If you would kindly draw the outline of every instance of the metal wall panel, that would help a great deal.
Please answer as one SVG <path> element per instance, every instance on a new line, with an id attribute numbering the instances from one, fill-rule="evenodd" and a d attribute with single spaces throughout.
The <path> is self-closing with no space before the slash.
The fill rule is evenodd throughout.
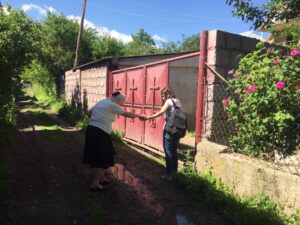
<path id="1" fill-rule="evenodd" d="M 144 144 L 157 149 L 162 152 L 163 152 L 163 143 L 162 134 L 164 122 L 164 117 L 162 116 L 149 120 L 145 121 L 145 131 Z M 156 112 L 160 110 L 161 109 L 156 109 L 158 110 L 154 111 L 151 109 L 145 109 L 145 114 L 147 115 L 151 115 Z"/>
<path id="2" fill-rule="evenodd" d="M 116 73 L 112 74 L 113 90 L 113 92 L 117 91 L 121 92 L 124 95 L 126 95 L 126 72 L 119 72 L 121 73 Z"/>
<path id="3" fill-rule="evenodd" d="M 146 123 L 138 118 L 130 118 L 126 117 L 126 122 L 125 137 L 129 139 L 133 140 L 139 143 L 142 143 L 143 139 L 144 131 L 144 123 Z M 132 107 L 126 107 L 127 109 L 127 111 L 135 113 L 140 115 L 143 114 L 143 109 L 135 106 L 136 107 L 130 108 Z"/>
<path id="4" fill-rule="evenodd" d="M 115 122 L 112 125 L 113 129 L 125 133 L 125 117 L 120 115 L 117 115 L 116 118 Z M 126 110 L 126 107 L 121 107 L 125 110 Z"/>
<path id="5" fill-rule="evenodd" d="M 144 104 L 144 87 L 145 85 L 144 68 L 141 68 L 133 70 L 129 70 L 127 71 L 126 100 L 126 104 L 130 104 L 132 105 L 136 104 L 140 105 Z"/>
<path id="6" fill-rule="evenodd" d="M 162 102 L 160 93 L 162 89 L 168 85 L 168 63 L 162 63 L 164 64 L 160 64 L 152 66 L 147 67 L 146 72 L 146 100 L 145 104 L 148 105 L 156 105 L 161 106 Z"/>
<path id="7" fill-rule="evenodd" d="M 113 89 L 112 92 L 118 91 L 122 93 L 124 95 L 126 95 L 126 72 L 122 72 L 118 73 L 112 74 L 112 85 Z M 125 117 L 123 116 L 117 116 L 115 121 L 112 125 L 113 129 L 120 131 L 124 133 L 125 133 Z M 125 109 L 125 107 L 122 108 Z"/>

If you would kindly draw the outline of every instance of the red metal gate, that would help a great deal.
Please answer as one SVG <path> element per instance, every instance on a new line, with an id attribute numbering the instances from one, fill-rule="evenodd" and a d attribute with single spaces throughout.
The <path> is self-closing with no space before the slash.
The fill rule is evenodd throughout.
<path id="1" fill-rule="evenodd" d="M 114 91 L 119 91 L 126 96 L 125 106 L 126 111 L 132 112 L 139 114 L 151 115 L 159 111 L 162 106 L 162 102 L 160 93 L 163 88 L 169 85 L 170 81 L 169 72 L 170 62 L 191 57 L 199 57 L 199 52 L 189 54 L 169 59 L 136 67 L 110 72 L 111 79 L 111 89 L 110 94 Z M 164 120 L 163 116 L 145 121 L 138 119 L 125 118 L 120 115 L 113 124 L 113 128 L 124 132 L 126 140 L 127 140 L 143 147 L 152 149 L 159 154 L 163 154 L 162 137 L 162 132 L 164 124 Z"/>
<path id="2" fill-rule="evenodd" d="M 113 75 L 113 79 L 112 86 L 113 91 L 109 93 L 111 93 L 117 91 L 119 91 L 125 95 L 126 95 L 126 72 L 119 72 L 121 73 L 116 73 Z M 113 128 L 122 132 L 125 133 L 125 118 L 126 117 L 117 115 L 116 121 L 113 124 Z M 124 107 L 123 107 L 124 109 L 126 108 Z"/>
<path id="3" fill-rule="evenodd" d="M 162 89 L 168 85 L 168 63 L 158 64 L 159 65 L 150 66 L 146 68 L 146 90 L 145 115 L 151 115 L 159 111 L 162 105 L 162 102 L 160 93 Z M 156 146 L 159 150 L 163 149 L 162 142 L 162 132 L 164 123 L 164 119 L 162 116 L 146 121 L 145 122 L 145 133 L 144 144 L 150 146 Z"/>
<path id="4" fill-rule="evenodd" d="M 126 89 L 126 102 L 125 104 L 128 112 L 129 111 L 140 115 L 145 113 L 143 112 L 144 98 L 144 90 L 145 78 L 144 68 L 138 68 L 131 70 L 127 70 Z M 129 139 L 133 140 L 139 143 L 143 143 L 142 142 L 144 131 L 144 121 L 137 118 L 131 119 L 133 118 L 126 118 L 126 122 L 125 137 Z"/>

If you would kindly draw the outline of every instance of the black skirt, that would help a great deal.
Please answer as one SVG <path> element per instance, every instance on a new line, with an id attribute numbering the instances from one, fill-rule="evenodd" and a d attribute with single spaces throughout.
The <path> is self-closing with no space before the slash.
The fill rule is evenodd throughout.
<path id="1" fill-rule="evenodd" d="M 105 132 L 101 129 L 94 126 L 92 126 L 88 125 L 86 131 L 85 144 L 83 158 L 83 162 L 84 164 L 88 164 L 93 168 L 101 168 L 106 169 L 112 166 L 114 166 L 114 152 L 115 154 L 114 148 L 112 142 L 111 135 Z"/>

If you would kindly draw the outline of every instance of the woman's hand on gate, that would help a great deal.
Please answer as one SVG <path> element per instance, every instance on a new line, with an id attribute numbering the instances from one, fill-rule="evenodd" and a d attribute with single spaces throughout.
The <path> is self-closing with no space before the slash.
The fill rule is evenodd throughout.
<path id="1" fill-rule="evenodd" d="M 145 115 L 139 115 L 139 119 L 143 120 L 147 120 L 147 116 Z"/>

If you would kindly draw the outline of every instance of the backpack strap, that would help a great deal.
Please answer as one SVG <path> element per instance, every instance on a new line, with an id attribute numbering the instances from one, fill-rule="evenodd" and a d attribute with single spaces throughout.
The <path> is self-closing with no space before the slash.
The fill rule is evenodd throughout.
<path id="1" fill-rule="evenodd" d="M 171 100 L 174 106 L 174 108 L 180 110 L 180 109 L 175 103 L 173 99 L 171 97 Z"/>

